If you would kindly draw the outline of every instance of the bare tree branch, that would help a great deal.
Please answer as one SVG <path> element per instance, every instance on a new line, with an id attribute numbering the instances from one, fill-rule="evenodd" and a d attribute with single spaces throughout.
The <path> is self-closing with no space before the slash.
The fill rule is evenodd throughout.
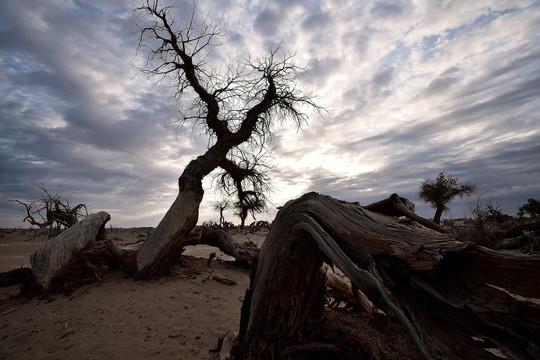
<path id="1" fill-rule="evenodd" d="M 26 216 L 22 222 L 28 222 L 30 225 L 39 227 L 41 229 L 49 229 L 49 236 L 57 235 L 63 228 L 70 227 L 79 221 L 79 219 L 89 214 L 88 213 L 86 205 L 81 203 L 72 208 L 69 201 L 74 191 L 66 198 L 60 195 L 61 186 L 60 185 L 56 193 L 52 194 L 47 190 L 43 184 L 34 182 L 34 185 L 38 187 L 42 193 L 42 198 L 36 201 L 31 202 L 27 202 L 19 200 L 9 200 L 24 206 L 26 210 Z M 84 214 L 82 210 L 84 208 Z"/>
<path id="2" fill-rule="evenodd" d="M 231 195 L 235 191 L 238 198 L 237 204 L 241 210 L 241 217 L 245 218 L 247 209 L 254 214 L 266 208 L 265 190 L 269 188 L 269 177 L 264 174 L 261 159 L 253 161 L 247 154 L 252 152 L 258 154 L 270 149 L 274 126 L 285 121 L 293 121 L 300 127 L 307 122 L 306 106 L 322 111 L 315 103 L 311 94 L 304 94 L 296 84 L 298 67 L 293 60 L 294 54 L 283 53 L 280 45 L 270 51 L 266 57 L 253 59 L 249 57 L 234 60 L 223 66 L 217 66 L 213 58 L 219 46 L 224 44 L 227 33 L 223 17 L 214 20 L 194 6 L 183 14 L 184 20 L 177 23 L 173 20 L 173 8 L 160 5 L 158 0 L 143 0 L 134 13 L 147 22 L 140 27 L 138 53 L 144 57 L 142 72 L 156 77 L 160 83 L 166 79 L 175 85 L 175 100 L 188 102 L 181 105 L 181 125 L 190 122 L 201 127 L 208 137 L 208 150 L 188 164 L 178 180 L 180 195 L 140 251 L 137 260 L 139 273 L 163 273 L 175 259 L 174 253 L 182 247 L 182 242 L 195 224 L 198 216 L 198 209 L 204 193 L 201 180 L 220 166 L 225 172 L 218 184 L 224 187 L 224 192 Z"/>

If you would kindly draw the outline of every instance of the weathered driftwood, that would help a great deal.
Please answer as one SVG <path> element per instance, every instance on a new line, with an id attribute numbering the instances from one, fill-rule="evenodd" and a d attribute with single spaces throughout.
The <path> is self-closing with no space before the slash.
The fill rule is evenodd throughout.
<path id="1" fill-rule="evenodd" d="M 23 267 L 21 268 L 14 269 L 10 271 L 0 273 L 0 287 L 6 287 L 10 286 L 24 282 L 33 278 L 32 270 L 28 268 Z"/>
<path id="2" fill-rule="evenodd" d="M 197 226 L 189 235 L 187 239 L 182 242 L 183 246 L 198 245 L 210 245 L 219 248 L 224 253 L 235 258 L 237 261 L 249 263 L 255 256 L 258 255 L 259 249 L 255 247 L 246 246 L 235 241 L 227 231 L 220 229 L 216 229 L 205 226 Z"/>
<path id="3" fill-rule="evenodd" d="M 249 263 L 258 253 L 259 249 L 255 247 L 249 246 L 236 242 L 226 230 L 203 226 L 196 226 L 184 240 L 180 242 L 181 248 L 178 255 L 180 255 L 186 246 L 207 245 L 213 246 L 218 248 L 227 255 L 234 257 L 237 261 Z M 125 245 L 120 247 L 120 250 L 127 252 L 138 252 L 142 247 L 145 242 L 141 241 L 139 242 Z M 215 257 L 215 254 L 211 257 Z"/>
<path id="4" fill-rule="evenodd" d="M 63 271 L 65 267 L 73 261 L 74 257 L 78 257 L 83 249 L 87 248 L 103 237 L 105 223 L 110 220 L 110 215 L 105 212 L 99 212 L 94 214 L 89 215 L 79 222 L 65 230 L 61 234 L 54 238 L 50 239 L 39 249 L 30 256 L 30 260 L 34 277 L 38 284 L 47 290 L 54 277 Z"/>
<path id="5" fill-rule="evenodd" d="M 412 222 L 408 224 L 400 223 L 399 219 L 370 211 L 356 204 L 339 201 L 326 196 L 310 193 L 285 205 L 278 214 L 267 239 L 260 251 L 243 304 L 239 335 L 233 350 L 233 359 L 261 359 L 280 358 L 299 345 L 309 343 L 307 336 L 320 321 L 323 307 L 324 278 L 319 270 L 323 262 L 335 265 L 384 312 L 402 323 L 423 356 L 428 359 L 497 359 L 487 348 L 497 348 L 510 359 L 536 359 L 540 357 L 540 306 L 536 303 L 528 301 L 522 297 L 540 298 L 540 256 L 507 255 L 472 244 L 457 242 L 448 235 Z"/>
<path id="6" fill-rule="evenodd" d="M 350 303 L 355 303 L 366 312 L 371 315 L 375 312 L 382 313 L 379 309 L 377 309 L 374 305 L 361 290 L 351 284 L 346 282 L 340 277 L 328 271 L 328 270 L 325 266 L 321 269 L 325 274 L 325 282 L 327 287 L 332 289 L 337 293 L 342 295 L 345 300 Z"/>
<path id="7" fill-rule="evenodd" d="M 533 221 L 535 222 L 531 222 L 519 225 L 511 228 L 507 230 L 500 235 L 501 237 L 506 238 L 516 237 L 522 235 L 522 234 L 524 230 L 533 231 L 540 231 L 540 221 Z"/>
<path id="8" fill-rule="evenodd" d="M 512 238 L 506 238 L 496 241 L 493 247 L 495 250 L 506 249 L 517 249 L 524 239 L 520 236 Z"/>
<path id="9" fill-rule="evenodd" d="M 128 274 L 137 276 L 137 254 L 144 246 L 144 242 L 118 247 L 112 240 L 105 237 L 104 225 L 110 219 L 110 215 L 104 212 L 88 216 L 80 222 L 44 244 L 38 251 L 31 255 L 32 271 L 37 283 L 47 291 L 54 279 L 54 289 L 64 286 L 63 282 L 73 282 L 84 283 L 97 280 L 102 281 L 101 267 L 109 268 L 122 266 Z M 240 262 L 250 262 L 258 253 L 259 249 L 237 243 L 227 231 L 205 227 L 196 227 L 193 231 L 181 241 L 174 244 L 178 247 L 177 256 L 179 258 L 185 246 L 196 245 L 209 245 L 217 247 L 226 254 L 232 256 Z M 9 278 L 5 283 L 14 283 Z M 9 273 L 2 277 L 7 279 Z M 90 273 L 91 279 L 87 278 Z"/>
<path id="10" fill-rule="evenodd" d="M 411 220 L 415 221 L 426 227 L 442 233 L 447 233 L 448 231 L 442 228 L 437 224 L 431 220 L 418 216 L 415 212 L 415 204 L 407 199 L 399 196 L 398 194 L 394 193 L 388 198 L 366 206 L 364 207 L 368 210 L 390 216 L 395 216 L 399 217 L 404 216 Z"/>
<path id="11" fill-rule="evenodd" d="M 498 240 L 494 243 L 493 248 L 496 249 L 511 249 L 524 248 L 528 247 L 531 252 L 535 250 L 538 251 L 540 247 L 540 221 L 536 221 L 519 225 L 497 234 Z"/>
<path id="12" fill-rule="evenodd" d="M 142 245 L 137 255 L 137 268 L 139 275 L 144 277 L 167 272 L 167 267 L 170 267 L 174 264 L 169 262 L 175 257 L 178 261 L 184 249 L 186 246 L 205 245 L 214 246 L 218 248 L 224 253 L 233 257 L 238 261 L 249 263 L 258 253 L 259 249 L 253 247 L 242 245 L 235 241 L 227 231 L 220 229 L 215 229 L 205 226 L 195 226 L 189 234 L 180 236 L 174 239 L 168 239 L 165 247 L 169 248 L 167 257 L 167 261 L 163 263 L 154 261 L 151 268 L 144 270 L 147 267 L 141 265 L 140 259 L 145 259 L 150 251 L 147 246 L 154 246 L 160 242 L 156 240 L 152 241 L 149 238 L 154 238 L 164 230 L 156 229 Z M 155 268 L 159 264 L 164 265 L 159 271 Z M 175 251 L 176 257 L 172 256 L 169 251 Z M 162 222 L 169 217 L 166 216 Z M 170 233 L 170 229 L 165 232 Z M 151 245 L 147 245 L 150 240 Z M 136 250 L 136 246 L 131 248 Z M 154 258 L 155 257 L 152 256 L 147 259 Z M 182 218 L 187 217 L 183 215 Z"/>
<path id="13" fill-rule="evenodd" d="M 228 360 L 230 359 L 230 355 L 231 349 L 235 340 L 236 340 L 238 334 L 235 332 L 229 332 L 224 338 L 222 342 L 221 348 L 219 352 L 219 360 Z"/>

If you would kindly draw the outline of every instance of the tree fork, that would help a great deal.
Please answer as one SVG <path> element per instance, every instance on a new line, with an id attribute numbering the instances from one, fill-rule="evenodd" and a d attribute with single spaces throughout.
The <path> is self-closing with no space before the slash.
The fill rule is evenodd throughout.
<path id="1" fill-rule="evenodd" d="M 190 108 L 195 113 L 184 117 L 184 121 L 192 120 L 199 121 L 214 143 L 205 153 L 189 163 L 179 179 L 179 194 L 159 224 L 142 246 L 137 256 L 137 270 L 140 278 L 168 272 L 171 266 L 177 261 L 184 243 L 198 220 L 198 210 L 203 196 L 202 179 L 217 168 L 231 150 L 238 149 L 241 144 L 249 142 L 263 148 L 272 123 L 288 117 L 293 119 L 300 125 L 308 117 L 296 108 L 303 104 L 318 108 L 313 102 L 311 96 L 303 96 L 294 84 L 297 68 L 291 60 L 292 56 L 278 60 L 274 58 L 278 49 L 271 50 L 270 56 L 246 67 L 246 72 L 241 66 L 228 68 L 237 71 L 232 77 L 210 68 L 205 48 L 220 45 L 212 40 L 224 35 L 219 23 L 210 26 L 205 19 L 199 24 L 192 20 L 199 14 L 194 6 L 191 20 L 178 29 L 174 27 L 175 23 L 171 18 L 171 6 L 160 6 L 158 0 L 147 0 L 140 6 L 135 8 L 135 12 L 152 18 L 154 24 L 140 29 L 138 50 L 146 56 L 145 68 L 142 72 L 160 77 L 173 76 L 178 86 L 176 95 L 180 96 L 188 89 L 194 92 L 194 99 Z"/>

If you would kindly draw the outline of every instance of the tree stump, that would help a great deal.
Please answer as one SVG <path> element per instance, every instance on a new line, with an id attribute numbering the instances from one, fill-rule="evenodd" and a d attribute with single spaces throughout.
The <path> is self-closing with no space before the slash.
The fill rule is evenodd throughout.
<path id="1" fill-rule="evenodd" d="M 74 260 L 80 256 L 81 251 L 102 238 L 105 224 L 110 220 L 110 215 L 105 212 L 99 212 L 94 214 L 89 215 L 71 227 L 63 231 L 60 235 L 45 242 L 42 247 L 32 254 L 30 257 L 33 275 L 38 284 L 45 289 L 48 289 L 53 279 L 60 273 Z"/>
<path id="2" fill-rule="evenodd" d="M 422 356 L 427 359 L 498 359 L 495 355 L 485 349 L 495 348 L 511 359 L 540 359 L 540 305 L 523 297 L 540 299 L 540 257 L 502 254 L 473 244 L 455 241 L 451 236 L 413 221 L 406 224 L 395 217 L 373 212 L 355 203 L 348 203 L 314 193 L 310 193 L 287 203 L 279 212 L 266 241 L 260 251 L 243 304 L 239 335 L 232 351 L 233 359 L 277 359 L 296 351 L 307 351 L 315 345 L 332 352 L 325 344 L 310 345 L 309 332 L 321 322 L 324 279 L 319 270 L 323 262 L 336 266 L 382 311 L 401 323 Z M 400 201 L 398 195 L 391 201 Z"/>

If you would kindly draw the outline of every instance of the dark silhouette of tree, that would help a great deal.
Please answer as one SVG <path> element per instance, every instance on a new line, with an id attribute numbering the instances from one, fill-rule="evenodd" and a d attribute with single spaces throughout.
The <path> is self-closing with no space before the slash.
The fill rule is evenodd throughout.
<path id="1" fill-rule="evenodd" d="M 179 194 L 164 217 L 137 254 L 137 270 L 140 277 L 144 277 L 168 272 L 171 265 L 177 262 L 188 235 L 197 223 L 199 207 L 204 194 L 202 183 L 203 178 L 219 167 L 229 174 L 244 173 L 246 168 L 236 162 L 238 154 L 249 152 L 257 153 L 266 147 L 276 125 L 286 121 L 294 121 L 299 127 L 307 121 L 306 105 L 320 110 L 310 94 L 302 94 L 296 83 L 298 69 L 293 60 L 294 55 L 283 51 L 280 46 L 269 51 L 266 57 L 253 59 L 248 56 L 225 66 L 216 65 L 213 56 L 228 34 L 221 19 L 215 20 L 194 7 L 183 20 L 173 17 L 174 7 L 160 5 L 158 0 L 146 0 L 134 10 L 144 25 L 140 27 L 138 53 L 146 60 L 140 71 L 156 78 L 159 83 L 166 78 L 174 82 L 176 99 L 185 102 L 181 109 L 181 124 L 190 122 L 201 127 L 208 137 L 208 150 L 187 165 L 178 180 Z"/>
<path id="2" fill-rule="evenodd" d="M 230 207 L 230 204 L 228 200 L 220 200 L 222 201 L 218 201 L 213 204 L 213 208 L 218 211 L 219 211 L 220 215 L 219 225 L 222 226 L 224 225 L 225 221 L 224 217 L 223 212 Z"/>
<path id="3" fill-rule="evenodd" d="M 234 204 L 236 209 L 235 215 L 239 216 L 241 220 L 240 228 L 245 227 L 245 221 L 249 213 L 256 221 L 256 214 L 266 211 L 267 209 L 266 201 L 264 193 L 260 193 L 253 191 L 248 190 L 239 193 L 239 200 Z"/>
<path id="4" fill-rule="evenodd" d="M 73 192 L 67 197 L 61 195 L 61 185 L 54 194 L 50 193 L 42 183 L 33 182 L 41 190 L 42 196 L 39 200 L 30 202 L 19 200 L 10 200 L 24 206 L 26 210 L 26 215 L 23 221 L 28 223 L 41 229 L 49 229 L 49 236 L 56 236 L 64 229 L 72 226 L 78 222 L 82 217 L 88 215 L 86 205 L 84 204 L 79 204 L 73 207 L 71 206 L 70 201 Z"/>
<path id="5" fill-rule="evenodd" d="M 216 177 L 218 189 L 226 196 L 230 197 L 236 195 L 237 200 L 233 204 L 236 216 L 240 217 L 241 222 L 240 227 L 244 227 L 247 216 L 250 215 L 255 219 L 256 214 L 263 212 L 267 210 L 267 195 L 271 190 L 271 179 L 270 175 L 273 169 L 265 159 L 266 153 L 255 155 L 244 152 L 235 158 L 235 162 L 225 162 L 222 167 L 223 171 Z"/>
<path id="6" fill-rule="evenodd" d="M 466 182 L 458 185 L 458 178 L 446 174 L 446 171 L 440 172 L 436 179 L 428 179 L 421 183 L 418 195 L 419 198 L 430 204 L 436 211 L 433 221 L 439 225 L 442 214 L 448 210 L 448 204 L 457 197 L 461 198 L 466 195 L 470 195 L 476 192 L 478 189 L 474 183 Z"/>
<path id="7" fill-rule="evenodd" d="M 518 216 L 520 217 L 524 216 L 525 213 L 529 214 L 531 218 L 537 218 L 540 214 L 540 201 L 535 199 L 529 198 L 526 204 L 524 204 L 520 207 L 519 208 Z"/>

